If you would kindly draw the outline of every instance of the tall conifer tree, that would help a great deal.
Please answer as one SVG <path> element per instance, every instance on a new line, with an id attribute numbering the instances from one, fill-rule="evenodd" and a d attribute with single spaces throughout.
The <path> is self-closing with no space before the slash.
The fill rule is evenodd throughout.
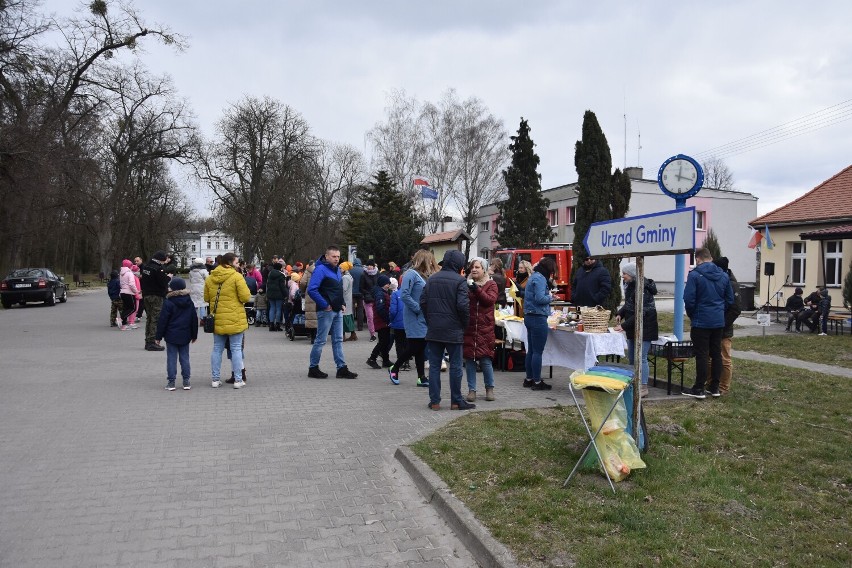
<path id="1" fill-rule="evenodd" d="M 540 159 L 534 151 L 534 144 L 529 135 L 530 127 L 522 117 L 517 135 L 511 137 L 512 142 L 509 147 L 512 153 L 511 164 L 502 174 L 508 191 L 508 199 L 498 204 L 499 222 L 495 236 L 501 247 L 518 248 L 532 247 L 549 241 L 555 236 L 547 220 L 547 212 L 550 202 L 541 195 L 541 176 L 536 172 Z"/>
<path id="2" fill-rule="evenodd" d="M 584 114 L 582 130 L 582 139 L 575 144 L 575 165 L 578 176 L 578 197 L 573 245 L 574 271 L 582 269 L 582 261 L 588 256 L 583 241 L 592 223 L 624 217 L 629 209 L 631 190 L 629 177 L 618 169 L 613 172 L 611 154 L 607 141 L 594 113 L 588 110 Z M 601 260 L 607 269 L 613 282 L 612 291 L 604 306 L 614 313 L 621 301 L 619 258 Z"/>
<path id="3" fill-rule="evenodd" d="M 364 206 L 353 211 L 348 220 L 345 235 L 349 241 L 358 244 L 358 257 L 364 259 L 372 258 L 381 263 L 393 260 L 399 264 L 406 262 L 418 247 L 423 237 L 418 228 L 419 222 L 410 198 L 396 190 L 387 172 L 381 169 L 375 176 L 375 181 L 364 188 Z"/>

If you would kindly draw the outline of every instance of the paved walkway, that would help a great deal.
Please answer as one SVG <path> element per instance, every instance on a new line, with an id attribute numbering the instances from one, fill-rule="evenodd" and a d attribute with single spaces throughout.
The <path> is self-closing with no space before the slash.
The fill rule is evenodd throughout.
<path id="1" fill-rule="evenodd" d="M 473 559 L 415 487 L 392 453 L 460 414 L 449 410 L 428 411 L 426 389 L 416 387 L 411 372 L 402 374 L 403 385 L 393 386 L 384 374 L 365 365 L 372 342 L 345 343 L 349 366 L 362 375 L 355 381 L 307 379 L 308 343 L 304 337 L 290 343 L 283 334 L 252 327 L 247 337 L 248 386 L 242 390 L 209 388 L 210 336 L 204 334 L 192 348 L 193 390 L 165 392 L 165 354 L 143 351 L 143 329 L 121 332 L 107 326 L 109 303 L 104 289 L 72 296 L 66 304 L 0 310 L 3 389 L 0 406 L 0 567 L 142 566 L 146 567 L 309 566 L 398 566 L 471 567 Z M 532 407 L 571 403 L 566 387 L 543 393 L 520 388 L 522 377 L 508 372 L 497 377 L 497 402 L 482 404 L 486 408 Z M 333 368 L 329 345 L 321 367 Z M 567 374 L 557 374 L 555 385 L 564 387 Z"/>
<path id="2" fill-rule="evenodd" d="M 393 387 L 382 372 L 369 369 L 364 363 L 373 344 L 365 341 L 344 344 L 350 367 L 362 375 L 355 381 L 307 379 L 308 341 L 302 337 L 293 342 L 264 328 L 250 328 L 247 339 L 248 387 L 242 390 L 209 388 L 210 336 L 203 334 L 191 349 L 194 374 L 192 391 L 165 392 L 164 354 L 143 351 L 143 330 L 121 332 L 107 326 L 109 303 L 104 289 L 73 295 L 67 304 L 0 311 L 0 342 L 3 352 L 3 394 L 0 409 L 0 567 L 142 566 L 146 567 L 309 566 L 403 566 L 472 567 L 474 560 L 392 457 L 395 450 L 458 416 L 459 412 L 426 410 L 426 390 L 415 387 L 413 373 L 402 373 L 403 384 Z M 523 389 L 518 373 L 497 373 L 496 402 L 479 405 L 486 409 L 570 405 L 566 369 L 554 369 L 554 390 L 544 393 Z M 321 367 L 332 370 L 329 345 Z M 666 398 L 663 389 L 652 389 L 652 398 Z"/>

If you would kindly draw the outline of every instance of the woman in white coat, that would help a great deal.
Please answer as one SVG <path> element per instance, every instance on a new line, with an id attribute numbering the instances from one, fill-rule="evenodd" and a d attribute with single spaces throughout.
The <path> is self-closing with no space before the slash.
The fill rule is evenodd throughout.
<path id="1" fill-rule="evenodd" d="M 199 320 L 203 319 L 207 314 L 207 308 L 208 304 L 204 300 L 204 293 L 205 281 L 208 276 L 208 272 L 203 259 L 199 258 L 195 258 L 190 268 L 189 277 L 189 282 L 190 296 L 196 309 Z"/>

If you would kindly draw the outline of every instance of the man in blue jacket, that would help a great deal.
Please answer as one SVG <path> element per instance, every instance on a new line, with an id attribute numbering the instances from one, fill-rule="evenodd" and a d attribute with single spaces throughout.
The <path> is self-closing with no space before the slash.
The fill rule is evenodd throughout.
<path id="1" fill-rule="evenodd" d="M 337 369 L 336 378 L 353 379 L 358 375 L 349 371 L 345 361 L 342 347 L 343 337 L 343 311 L 344 305 L 341 273 L 338 267 L 341 255 L 338 246 L 329 245 L 324 255 L 318 258 L 307 292 L 316 303 L 317 319 L 317 334 L 311 350 L 308 377 L 322 379 L 329 377 L 318 368 L 323 348 L 331 330 L 333 355 Z"/>
<path id="2" fill-rule="evenodd" d="M 705 386 L 707 383 L 708 359 L 711 363 L 710 380 L 707 392 L 714 397 L 720 396 L 719 387 L 722 370 L 722 341 L 726 309 L 734 303 L 734 295 L 728 275 L 713 262 L 712 254 L 705 248 L 701 248 L 695 252 L 696 266 L 688 276 L 684 292 L 684 301 L 686 312 L 691 321 L 691 337 L 696 357 L 696 380 L 694 386 L 683 391 L 684 395 L 699 399 L 706 398 Z"/>
<path id="3" fill-rule="evenodd" d="M 465 264 L 465 255 L 457 250 L 449 250 L 444 255 L 441 271 L 432 275 L 427 281 L 419 301 L 421 309 L 427 323 L 426 346 L 429 365 L 429 390 L 430 400 L 428 407 L 433 410 L 439 410 L 441 398 L 441 364 L 445 350 L 449 357 L 449 365 L 451 409 L 456 410 L 472 409 L 476 406 L 463 399 L 461 392 L 461 385 L 463 373 L 462 364 L 464 333 L 469 321 L 469 299 L 467 281 L 460 273 Z"/>

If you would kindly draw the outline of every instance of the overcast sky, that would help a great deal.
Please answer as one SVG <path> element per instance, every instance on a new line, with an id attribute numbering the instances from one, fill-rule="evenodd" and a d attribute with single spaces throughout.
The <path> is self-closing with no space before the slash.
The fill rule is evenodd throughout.
<path id="1" fill-rule="evenodd" d="M 301 112 L 317 137 L 352 144 L 368 154 L 364 133 L 383 119 L 387 93 L 400 88 L 421 99 L 437 102 L 447 88 L 455 88 L 461 98 L 479 97 L 513 135 L 522 116 L 528 119 L 541 161 L 542 186 L 548 188 L 575 181 L 574 144 L 579 139 L 584 110 L 594 110 L 608 139 L 615 167 L 625 166 L 625 121 L 626 125 L 626 166 L 643 166 L 645 179 L 654 179 L 663 160 L 677 153 L 695 155 L 852 99 L 852 1 L 826 0 L 815 4 L 787 1 L 630 2 L 463 0 L 402 1 L 260 0 L 136 0 L 135 6 L 149 24 L 160 23 L 189 38 L 189 48 L 180 54 L 147 40 L 142 59 L 152 72 L 170 74 L 180 94 L 189 101 L 206 136 L 210 136 L 225 107 L 245 95 L 273 97 Z M 734 174 L 736 188 L 757 195 L 759 215 L 781 206 L 852 164 L 852 120 L 833 123 L 838 116 L 824 120 L 825 128 L 788 139 L 789 127 L 777 137 L 781 142 L 723 158 Z M 46 0 L 45 10 L 69 16 L 73 5 L 66 0 Z M 206 209 L 209 195 L 196 192 L 199 209 Z"/>

